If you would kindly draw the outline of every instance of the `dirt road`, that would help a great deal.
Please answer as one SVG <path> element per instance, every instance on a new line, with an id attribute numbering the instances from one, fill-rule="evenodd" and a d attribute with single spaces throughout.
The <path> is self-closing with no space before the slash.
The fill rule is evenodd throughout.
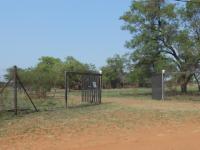
<path id="1" fill-rule="evenodd" d="M 46 134 L 46 135 L 39 131 L 37 133 L 24 135 L 15 137 L 10 137 L 4 138 L 0 140 L 0 149 L 3 150 L 54 150 L 117 150 L 171 150 L 200 150 L 200 141 L 199 143 L 200 135 L 200 125 L 196 124 L 186 123 L 183 125 L 175 125 L 173 124 L 165 126 L 160 127 L 140 128 L 133 130 L 125 131 L 118 129 L 106 129 L 94 127 L 89 129 L 89 130 L 77 133 L 76 135 L 68 134 L 68 131 L 64 131 L 52 134 Z"/>

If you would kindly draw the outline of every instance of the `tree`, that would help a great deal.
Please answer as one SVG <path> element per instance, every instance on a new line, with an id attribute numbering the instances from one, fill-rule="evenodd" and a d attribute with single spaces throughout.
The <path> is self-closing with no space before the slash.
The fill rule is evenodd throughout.
<path id="1" fill-rule="evenodd" d="M 90 64 L 86 64 L 82 63 L 73 57 L 72 56 L 68 56 L 63 63 L 64 64 L 63 71 L 64 73 L 64 71 L 71 72 L 82 72 L 80 73 L 89 72 L 96 72 L 96 68 L 95 65 Z M 70 76 L 70 83 L 69 81 L 70 88 L 75 88 L 75 85 L 78 85 L 79 89 L 81 85 L 80 84 L 80 80 L 81 80 L 80 76 L 76 75 L 77 76 L 72 75 L 74 76 Z"/>
<path id="2" fill-rule="evenodd" d="M 160 56 L 170 59 L 176 67 L 176 71 L 183 72 L 180 78 L 181 84 L 181 88 L 182 92 L 187 92 L 187 85 L 190 80 L 194 74 L 193 72 L 195 71 L 199 63 L 200 58 L 200 54 L 199 45 L 195 39 L 196 35 L 189 30 L 195 30 L 196 25 L 193 25 L 195 21 L 192 21 L 195 16 L 199 16 L 199 11 L 197 11 L 200 7 L 190 6 L 191 4 L 189 1 L 186 8 L 181 11 L 172 4 L 159 0 L 150 0 L 148 1 L 133 1 L 129 11 L 128 11 L 120 18 L 125 21 L 125 25 L 123 27 L 124 30 L 128 30 L 133 35 L 133 39 L 126 43 L 126 46 L 129 48 L 134 49 L 134 55 L 138 55 L 136 56 L 134 61 L 143 63 L 143 58 L 147 59 L 152 65 L 153 70 L 156 72 L 155 63 Z M 194 10 L 189 16 L 183 14 L 188 14 L 189 9 Z M 188 21 L 183 27 L 183 18 Z"/>
<path id="3" fill-rule="evenodd" d="M 131 70 L 128 75 L 128 81 L 134 83 L 138 83 L 138 86 L 141 87 L 146 87 L 150 85 L 151 81 L 151 77 L 156 73 L 162 73 L 160 72 L 164 69 L 163 68 L 170 70 L 174 70 L 176 69 L 170 58 L 166 58 L 166 57 L 161 55 L 156 57 L 157 58 L 153 61 L 147 57 L 143 58 L 140 58 L 140 61 L 135 62 L 135 60 L 138 60 L 137 56 L 133 55 L 131 55 L 130 60 L 133 61 L 133 64 L 131 64 Z"/>
<path id="4" fill-rule="evenodd" d="M 34 84 L 32 85 L 36 85 L 37 91 L 43 96 L 41 97 L 46 97 L 46 92 L 50 91 L 54 86 L 54 88 L 58 85 L 59 77 L 60 77 L 59 75 L 62 64 L 62 61 L 60 59 L 52 57 L 46 56 L 45 57 L 41 57 L 39 60 L 39 62 L 34 70 L 33 74 L 35 74 L 35 82 L 38 84 Z"/>
<path id="5" fill-rule="evenodd" d="M 125 74 L 126 64 L 126 56 L 114 55 L 114 56 L 107 59 L 107 63 L 106 66 L 102 67 L 101 69 L 103 73 L 103 80 L 105 86 L 106 84 L 106 87 L 116 88 L 118 87 L 122 87 L 124 82 L 125 76 L 126 72 Z"/>
<path id="6" fill-rule="evenodd" d="M 200 3 L 196 3 L 188 2 L 185 7 L 180 10 L 180 13 L 183 20 L 182 24 L 183 24 L 186 29 L 188 33 L 188 37 L 189 37 L 191 43 L 191 47 L 188 51 L 188 57 L 190 57 L 190 61 L 188 61 L 192 64 L 187 64 L 191 66 L 196 72 L 194 73 L 194 77 L 197 82 L 199 90 L 200 92 L 199 72 L 200 68 L 199 64 L 200 56 Z M 192 57 L 192 55 L 196 55 L 196 57 Z"/>
<path id="7" fill-rule="evenodd" d="M 72 71 L 77 72 L 85 72 L 89 71 L 90 66 L 88 64 L 84 64 L 77 60 L 73 57 L 72 56 L 68 56 L 64 62 L 64 67 L 65 71 L 70 71 L 74 72 Z"/>
<path id="8" fill-rule="evenodd" d="M 60 59 L 52 57 L 47 56 L 39 58 L 39 62 L 35 67 L 29 68 L 24 69 L 18 68 L 18 73 L 20 77 L 20 78 L 26 87 L 31 92 L 36 92 L 37 96 L 40 98 L 46 98 L 46 93 L 53 89 L 56 91 L 57 88 L 64 88 L 64 83 L 65 77 L 64 75 L 65 71 L 72 72 L 74 71 L 79 72 L 96 72 L 96 68 L 95 65 L 91 64 L 85 64 L 80 62 L 71 56 L 67 57 L 65 61 L 61 61 Z M 8 81 L 13 75 L 13 69 L 9 68 L 5 77 Z M 70 85 L 73 87 L 80 81 L 80 77 L 71 76 L 72 80 L 76 81 Z"/>

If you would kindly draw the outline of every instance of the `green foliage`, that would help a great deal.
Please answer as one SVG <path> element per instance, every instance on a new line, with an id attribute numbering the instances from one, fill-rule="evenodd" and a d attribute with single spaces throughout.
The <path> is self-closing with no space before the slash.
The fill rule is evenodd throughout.
<path id="1" fill-rule="evenodd" d="M 129 10 L 120 18 L 125 21 L 125 25 L 123 27 L 124 30 L 128 30 L 132 34 L 133 38 L 125 44 L 126 46 L 134 50 L 132 55 L 133 65 L 134 63 L 134 68 L 139 77 L 140 72 L 144 74 L 148 73 L 159 72 L 163 69 L 170 71 L 174 70 L 187 73 L 180 77 L 182 81 L 182 91 L 184 92 L 188 91 L 186 87 L 188 82 L 191 78 L 198 67 L 200 60 L 200 43 L 199 45 L 200 37 L 200 8 L 200 4 L 192 3 L 188 2 L 184 7 L 184 4 L 181 8 L 176 6 L 175 4 L 171 4 L 163 1 L 155 0 L 151 0 L 147 1 L 133 1 L 131 6 Z"/>
<path id="2" fill-rule="evenodd" d="M 122 87 L 124 82 L 125 82 L 126 71 L 127 61 L 126 55 L 122 56 L 118 55 L 114 55 L 114 56 L 107 59 L 107 65 L 101 68 L 103 73 L 103 82 L 105 87 L 109 87 L 113 88 Z"/>
<path id="3" fill-rule="evenodd" d="M 36 67 L 24 69 L 18 69 L 18 72 L 19 76 L 26 87 L 30 92 L 33 92 L 38 95 L 39 99 L 41 97 L 45 98 L 46 97 L 46 93 L 50 91 L 53 88 L 63 88 L 64 86 L 64 75 L 65 71 L 71 72 L 69 71 L 87 72 L 96 71 L 96 69 L 94 65 L 90 64 L 84 64 L 72 57 L 67 57 L 65 61 L 61 61 L 60 59 L 52 57 L 40 57 L 39 62 L 36 66 Z M 6 78 L 9 79 L 12 77 L 12 69 L 8 69 L 8 73 L 6 74 Z"/>

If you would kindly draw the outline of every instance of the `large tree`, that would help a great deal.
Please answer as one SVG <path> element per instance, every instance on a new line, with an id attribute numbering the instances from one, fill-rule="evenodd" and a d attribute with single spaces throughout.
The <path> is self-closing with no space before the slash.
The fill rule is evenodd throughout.
<path id="1" fill-rule="evenodd" d="M 101 68 L 103 73 L 103 78 L 104 86 L 107 87 L 115 88 L 122 87 L 125 79 L 126 71 L 126 61 L 127 63 L 126 55 L 121 56 L 119 55 L 114 55 L 114 56 L 107 59 L 107 64 L 103 67 Z"/>
<path id="2" fill-rule="evenodd" d="M 134 49 L 134 56 L 138 56 L 133 59 L 136 63 L 144 61 L 144 59 L 149 61 L 149 64 L 152 64 L 152 68 L 156 71 L 155 64 L 158 58 L 163 57 L 171 60 L 176 66 L 176 71 L 182 72 L 180 79 L 181 88 L 182 92 L 187 92 L 187 85 L 190 80 L 194 74 L 194 72 L 197 68 L 199 63 L 200 55 L 199 44 L 197 44 L 199 40 L 197 34 L 198 30 L 199 22 L 194 21 L 199 15 L 200 4 L 193 5 L 193 3 L 189 2 L 182 7 L 186 7 L 183 9 L 181 9 L 174 4 L 167 3 L 162 0 L 151 0 L 147 1 L 133 1 L 131 6 L 129 10 L 120 18 L 125 21 L 125 25 L 123 27 L 124 30 L 128 30 L 132 34 L 133 38 L 125 44 L 129 48 Z M 183 21 L 187 21 L 184 25 Z M 188 13 L 189 10 L 192 13 Z"/>

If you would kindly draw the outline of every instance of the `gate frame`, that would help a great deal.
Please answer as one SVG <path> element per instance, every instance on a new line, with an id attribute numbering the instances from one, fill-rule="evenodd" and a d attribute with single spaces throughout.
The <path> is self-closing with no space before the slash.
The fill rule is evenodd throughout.
<path id="1" fill-rule="evenodd" d="M 100 73 L 94 72 L 81 72 L 69 71 L 65 71 L 65 106 L 67 110 L 68 106 L 68 101 L 69 85 L 69 80 L 70 82 L 69 76 L 72 75 L 79 75 L 83 76 L 86 75 L 90 76 L 88 75 L 95 76 L 99 76 L 100 81 L 99 85 L 100 84 L 99 88 L 100 88 L 99 104 L 101 104 L 102 94 L 102 71 L 98 72 Z M 81 90 L 82 92 L 82 89 Z"/>

